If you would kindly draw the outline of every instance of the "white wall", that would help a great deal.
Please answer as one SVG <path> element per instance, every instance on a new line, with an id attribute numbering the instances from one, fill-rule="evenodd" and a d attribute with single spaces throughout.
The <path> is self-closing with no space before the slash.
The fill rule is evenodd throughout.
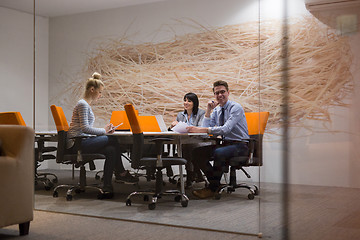
<path id="1" fill-rule="evenodd" d="M 68 84 L 74 81 L 83 81 L 84 77 L 81 73 L 85 65 L 86 55 L 99 41 L 112 37 L 129 36 L 134 43 L 152 41 L 163 41 L 172 36 L 171 28 L 178 34 L 187 33 L 193 29 L 177 23 L 175 19 L 191 18 L 206 26 L 220 26 L 258 20 L 260 12 L 261 20 L 282 18 L 283 14 L 282 0 L 261 0 L 259 9 L 258 1 L 248 0 L 190 0 L 180 1 L 163 2 L 83 14 L 60 17 L 50 19 L 49 52 L 50 56 L 49 79 L 49 92 L 51 96 L 60 96 Z M 298 130 L 298 135 L 303 137 L 292 138 L 290 142 L 290 183 L 302 184 L 337 186 L 360 187 L 360 177 L 356 174 L 360 169 L 356 156 L 360 155 L 352 145 L 358 134 L 349 134 L 359 119 L 355 106 L 350 108 L 332 108 L 332 123 L 328 126 L 330 131 L 308 135 L 307 129 L 291 129 L 291 134 Z M 265 138 L 264 149 L 264 165 L 261 169 L 261 180 L 269 182 L 282 182 L 282 145 L 279 136 L 272 135 Z M 288 10 L 287 15 L 291 17 L 310 14 L 305 8 L 303 0 L 288 1 Z M 355 56 L 359 56 L 359 49 L 356 45 L 359 33 L 351 38 L 353 52 Z M 72 108 L 64 108 L 67 119 L 71 119 Z M 62 105 L 62 101 L 56 101 L 51 98 L 48 105 L 55 103 Z M 354 72 L 355 80 L 359 81 L 359 74 Z M 251 170 L 255 177 L 259 174 L 257 170 Z M 353 103 L 353 97 L 349 96 L 348 102 Z M 158 29 L 168 29 L 158 34 Z M 309 122 L 315 127 L 319 122 Z M 53 125 L 52 119 L 49 119 L 49 126 Z"/>
<path id="2" fill-rule="evenodd" d="M 13 10 L 0 7 L 0 56 L 0 67 L 1 79 L 0 112 L 11 111 L 19 111 L 22 115 L 26 124 L 33 127 L 33 52 L 33 43 L 33 15 Z M 41 17 L 36 17 L 36 24 L 37 31 L 36 38 L 36 85 L 36 122 L 35 126 L 36 130 L 46 130 L 48 125 L 48 115 L 47 111 L 48 105 L 48 19 Z"/>

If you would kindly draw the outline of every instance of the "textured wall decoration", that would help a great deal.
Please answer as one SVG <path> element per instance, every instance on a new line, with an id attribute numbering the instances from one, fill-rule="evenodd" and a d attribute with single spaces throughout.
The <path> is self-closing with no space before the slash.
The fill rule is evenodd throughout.
<path id="1" fill-rule="evenodd" d="M 96 115 L 109 119 L 112 110 L 122 109 L 124 104 L 132 102 L 142 115 L 151 115 L 162 114 L 168 125 L 182 109 L 182 97 L 186 92 L 195 92 L 200 97 L 200 107 L 205 108 L 207 100 L 213 98 L 212 83 L 220 79 L 227 81 L 230 87 L 230 99 L 241 103 L 246 111 L 270 111 L 270 116 L 268 129 L 280 127 L 282 95 L 281 86 L 282 65 L 281 60 L 281 21 L 268 21 L 260 23 L 247 23 L 211 29 L 193 23 L 194 28 L 198 29 L 197 33 L 174 37 L 171 41 L 158 43 L 131 44 L 128 39 L 110 40 L 104 43 L 95 51 L 90 53 L 85 72 L 88 77 L 95 71 L 101 72 L 106 86 L 104 96 L 94 108 Z M 329 106 L 343 106 L 343 99 L 352 89 L 352 76 L 349 69 L 352 62 L 352 58 L 347 37 L 336 36 L 335 31 L 321 24 L 314 18 L 292 19 L 289 25 L 289 60 L 291 124 L 295 126 L 301 126 L 301 119 L 314 119 L 326 122 L 331 120 L 327 110 Z M 82 88 L 82 83 L 77 83 L 77 89 Z"/>

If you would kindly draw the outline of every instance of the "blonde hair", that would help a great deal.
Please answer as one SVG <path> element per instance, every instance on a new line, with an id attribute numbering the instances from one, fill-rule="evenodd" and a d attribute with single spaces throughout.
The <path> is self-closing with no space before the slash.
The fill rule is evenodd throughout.
<path id="1" fill-rule="evenodd" d="M 89 92 L 90 94 L 90 90 L 93 86 L 95 90 L 96 89 L 100 88 L 100 86 L 104 87 L 104 83 L 100 80 L 101 78 L 101 74 L 97 72 L 95 72 L 91 75 L 93 76 L 87 80 L 85 90 L 85 96 L 88 96 Z"/>

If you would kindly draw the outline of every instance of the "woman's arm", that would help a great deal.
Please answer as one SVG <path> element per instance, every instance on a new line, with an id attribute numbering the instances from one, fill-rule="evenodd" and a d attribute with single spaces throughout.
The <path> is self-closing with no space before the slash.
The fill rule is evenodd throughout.
<path id="1" fill-rule="evenodd" d="M 94 121 L 93 116 L 91 108 L 87 103 L 83 102 L 79 102 L 77 106 L 78 120 L 79 118 L 80 127 L 81 131 L 86 134 L 97 135 L 102 135 L 106 134 L 106 130 L 103 128 L 98 128 L 92 127 L 92 122 Z"/>

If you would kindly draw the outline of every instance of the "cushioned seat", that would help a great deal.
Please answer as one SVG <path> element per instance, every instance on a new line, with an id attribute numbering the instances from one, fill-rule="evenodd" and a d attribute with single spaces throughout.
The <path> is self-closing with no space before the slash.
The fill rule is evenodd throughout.
<path id="1" fill-rule="evenodd" d="M 34 130 L 29 127 L 14 125 L 0 125 L 0 139 L 1 151 L 0 162 L 0 181 L 1 185 L 0 190 L 0 227 L 4 227 L 10 225 L 19 224 L 20 235 L 28 235 L 30 223 L 33 219 L 34 197 Z"/>

